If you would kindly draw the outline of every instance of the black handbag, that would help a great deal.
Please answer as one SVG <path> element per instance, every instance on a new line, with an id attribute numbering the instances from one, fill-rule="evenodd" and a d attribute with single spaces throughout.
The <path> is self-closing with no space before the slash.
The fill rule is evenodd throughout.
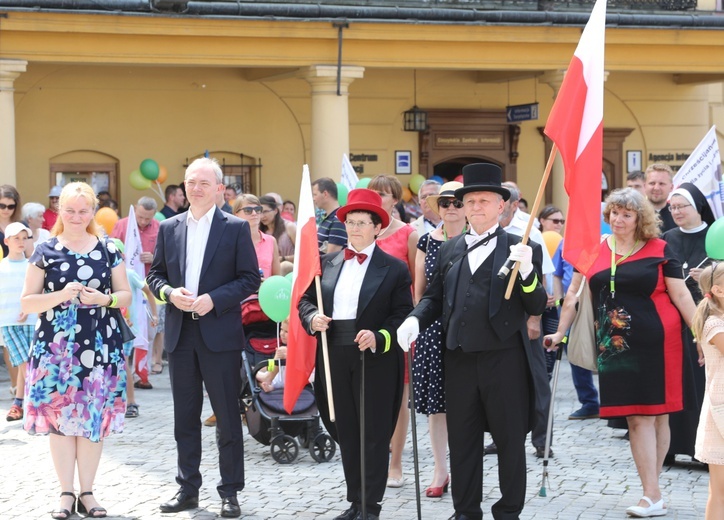
<path id="1" fill-rule="evenodd" d="M 134 340 L 136 336 L 135 335 L 123 316 L 121 310 L 118 308 L 107 307 L 107 312 L 116 319 L 121 333 L 123 344 Z M 107 243 L 104 236 L 103 243 L 103 248 L 109 270 L 111 267 L 111 263 L 109 253 L 107 249 Z"/>

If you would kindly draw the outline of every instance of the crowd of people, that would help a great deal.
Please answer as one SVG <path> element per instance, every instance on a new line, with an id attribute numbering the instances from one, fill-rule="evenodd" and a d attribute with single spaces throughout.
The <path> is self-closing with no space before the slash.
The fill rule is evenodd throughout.
<path id="1" fill-rule="evenodd" d="M 318 339 L 314 388 L 323 424 L 340 447 L 347 490 L 346 507 L 334 520 L 378 520 L 386 489 L 406 486 L 402 462 L 412 401 L 416 413 L 427 415 L 434 471 L 424 496 L 437 499 L 452 489 L 454 519 L 482 519 L 482 457 L 497 454 L 501 497 L 491 508 L 494 519 L 517 519 L 524 507 L 526 484 L 525 440 L 529 432 L 537 458 L 554 457 L 546 438 L 555 347 L 563 344 L 576 313 L 583 284 L 591 291 L 599 389 L 591 370 L 570 365 L 580 407 L 569 415 L 570 420 L 608 419 L 611 427 L 628 429 L 633 460 L 641 482 L 642 499 L 625 511 L 632 517 L 664 516 L 669 512 L 659 482 L 662 467 L 684 454 L 710 466 L 710 490 L 706 519 L 724 518 L 724 303 L 724 267 L 706 256 L 705 238 L 714 218 L 705 196 L 690 182 L 673 189 L 673 170 L 661 163 L 627 176 L 627 188 L 612 191 L 602 204 L 602 236 L 597 259 L 588 271 L 579 273 L 563 258 L 565 211 L 551 205 L 530 216 L 517 184 L 504 181 L 499 166 L 473 163 L 462 168 L 462 182 L 424 181 L 412 201 L 402 201 L 403 187 L 394 175 L 378 175 L 339 203 L 337 183 L 325 177 L 312 183 L 321 258 L 321 292 L 311 286 L 296 310 L 307 333 Z M 104 438 L 140 412 L 132 389 L 152 390 L 149 374 L 160 374 L 168 364 L 174 408 L 178 493 L 159 507 L 166 514 L 198 507 L 202 424 L 216 426 L 222 517 L 240 516 L 238 493 L 244 489 L 244 449 L 239 397 L 242 385 L 241 352 L 248 348 L 240 305 L 254 298 L 263 279 L 292 271 L 296 245 L 295 204 L 272 192 L 259 197 L 224 185 L 222 169 L 213 159 L 201 158 L 188 165 L 182 185 L 168 185 L 162 208 L 152 197 L 140 197 L 130 217 L 120 218 L 108 236 L 93 220 L 97 208 L 119 208 L 107 192 L 95 194 L 88 184 L 74 182 L 50 189 L 48 205 L 22 202 L 14 186 L 0 186 L 0 326 L 15 397 L 6 420 L 19 421 L 30 434 L 48 434 L 61 498 L 52 518 L 66 520 L 77 511 L 97 519 L 108 514 L 92 494 Z M 131 217 L 138 231 L 146 280 L 126 271 L 123 248 Z M 266 392 L 284 386 L 278 368 L 287 353 L 284 346 L 264 357 L 277 359 L 276 368 L 258 377 Z M 509 275 L 499 275 L 510 261 L 520 263 L 509 301 L 503 298 Z M 122 309 L 148 306 L 142 329 Z M 205 392 L 211 402 L 213 417 L 200 421 Z M 331 386 L 336 419 L 331 419 L 326 397 Z M 323 333 L 330 344 L 328 359 L 322 351 Z M 520 239 L 534 219 L 528 244 Z M 485 431 L 492 435 L 492 444 L 483 445 Z M 549 234 L 560 236 L 551 248 Z"/>

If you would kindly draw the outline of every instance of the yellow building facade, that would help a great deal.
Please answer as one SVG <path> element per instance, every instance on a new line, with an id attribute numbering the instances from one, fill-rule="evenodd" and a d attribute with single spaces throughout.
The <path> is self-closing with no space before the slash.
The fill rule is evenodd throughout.
<path id="1" fill-rule="evenodd" d="M 3 8 L 0 2 L 0 184 L 15 184 L 26 201 L 45 202 L 49 188 L 62 179 L 94 176 L 119 200 L 123 211 L 145 193 L 134 189 L 127 178 L 148 157 L 169 169 L 167 184 L 181 182 L 185 163 L 207 152 L 223 161 L 226 173 L 245 190 L 261 194 L 272 191 L 296 201 L 303 163 L 309 163 L 313 178 L 329 176 L 339 180 L 342 156 L 346 152 L 361 176 L 396 172 L 404 186 L 411 178 L 397 159 L 410 152 L 412 174 L 454 176 L 463 163 L 488 160 L 502 165 L 506 179 L 517 181 L 528 200 L 534 198 L 550 149 L 541 132 L 588 15 L 579 11 L 573 22 L 546 23 L 426 22 L 391 20 L 343 20 L 212 16 L 177 13 L 92 12 L 45 9 Z M 650 13 L 641 20 L 673 22 L 654 27 L 628 25 L 609 10 L 606 38 L 604 119 L 605 147 L 603 168 L 610 189 L 625 184 L 626 171 L 656 161 L 680 166 L 713 124 L 724 130 L 724 27 L 716 22 L 716 5 L 699 2 L 697 10 L 689 13 Z M 415 105 L 428 112 L 429 128 L 423 133 L 403 130 L 403 113 Z M 538 103 L 538 119 L 507 124 L 505 107 Z M 546 200 L 566 207 L 561 165 L 556 164 Z"/>

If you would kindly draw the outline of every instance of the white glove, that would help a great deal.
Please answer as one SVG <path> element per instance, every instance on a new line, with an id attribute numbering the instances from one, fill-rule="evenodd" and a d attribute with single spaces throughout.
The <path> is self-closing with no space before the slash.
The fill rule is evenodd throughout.
<path id="1" fill-rule="evenodd" d="M 412 343 L 416 340 L 419 335 L 419 320 L 415 317 L 408 317 L 400 326 L 397 330 L 397 339 L 400 346 L 404 352 L 408 352 Z"/>
<path id="2" fill-rule="evenodd" d="M 532 248 L 526 244 L 519 243 L 510 247 L 511 253 L 508 260 L 520 262 L 519 272 L 522 278 L 523 279 L 527 278 L 533 270 L 532 257 Z"/>

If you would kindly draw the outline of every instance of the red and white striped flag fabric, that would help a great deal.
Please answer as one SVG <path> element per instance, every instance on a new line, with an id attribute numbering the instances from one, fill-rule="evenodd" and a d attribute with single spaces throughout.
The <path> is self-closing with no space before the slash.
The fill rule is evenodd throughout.
<path id="1" fill-rule="evenodd" d="M 597 0 L 583 32 L 545 126 L 545 134 L 554 141 L 561 155 L 565 170 L 565 188 L 569 197 L 569 203 L 563 257 L 584 274 L 597 258 L 600 241 L 600 218 L 603 124 L 604 43 L 606 14 L 606 0 Z"/>
<path id="2" fill-rule="evenodd" d="M 321 274 L 320 261 L 317 237 L 317 230 L 310 177 L 308 166 L 304 164 L 299 200 L 293 283 L 290 309 L 287 360 L 283 402 L 285 410 L 291 414 L 294 406 L 302 390 L 307 383 L 314 368 L 317 338 L 306 333 L 299 318 L 297 307 L 302 296 L 314 281 L 315 277 Z"/>

